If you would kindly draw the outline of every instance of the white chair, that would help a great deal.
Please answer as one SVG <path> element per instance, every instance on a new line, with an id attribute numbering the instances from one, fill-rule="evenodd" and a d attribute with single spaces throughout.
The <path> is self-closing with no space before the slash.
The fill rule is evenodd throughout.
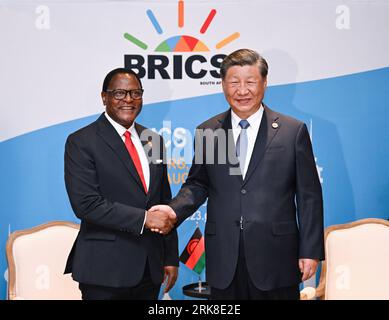
<path id="1" fill-rule="evenodd" d="M 74 281 L 69 274 L 63 275 L 67 258 L 79 230 L 79 225 L 74 223 L 61 221 L 54 221 L 30 229 L 13 232 L 9 237 L 6 248 L 6 252 L 8 264 L 8 276 L 9 280 L 8 289 L 8 299 L 13 300 L 23 299 L 34 300 L 77 300 L 81 299 L 81 294 L 78 288 L 78 283 Z"/>
<path id="2" fill-rule="evenodd" d="M 322 262 L 322 266 L 319 284 L 317 288 L 304 288 L 301 292 L 301 299 L 305 300 L 317 297 L 321 299 L 333 300 L 374 299 L 389 299 L 389 222 L 382 219 L 369 218 L 345 224 L 331 226 L 326 229 L 325 234 L 325 250 L 326 260 Z"/>

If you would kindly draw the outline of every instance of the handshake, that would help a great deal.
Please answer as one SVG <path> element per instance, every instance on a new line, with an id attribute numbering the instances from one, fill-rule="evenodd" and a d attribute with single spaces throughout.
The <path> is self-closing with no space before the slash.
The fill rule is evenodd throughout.
<path id="1" fill-rule="evenodd" d="M 169 233 L 174 226 L 177 221 L 176 215 L 174 211 L 170 206 L 166 205 L 155 205 L 147 211 L 146 216 L 145 227 L 149 229 L 154 232 L 157 232 L 161 234 L 165 234 Z"/>

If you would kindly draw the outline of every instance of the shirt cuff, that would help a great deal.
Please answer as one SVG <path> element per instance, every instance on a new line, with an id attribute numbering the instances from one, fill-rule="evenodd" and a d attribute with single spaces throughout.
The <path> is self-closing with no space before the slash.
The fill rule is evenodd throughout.
<path id="1" fill-rule="evenodd" d="M 146 209 L 145 214 L 144 221 L 142 226 L 142 230 L 141 228 L 140 234 L 143 234 L 143 232 L 146 220 L 147 216 L 147 211 Z"/>

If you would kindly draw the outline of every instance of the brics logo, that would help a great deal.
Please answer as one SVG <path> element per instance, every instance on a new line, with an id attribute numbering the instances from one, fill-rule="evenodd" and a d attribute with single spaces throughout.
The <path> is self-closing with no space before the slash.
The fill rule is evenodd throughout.
<path id="1" fill-rule="evenodd" d="M 175 35 L 164 40 L 157 45 L 154 51 L 161 54 L 140 55 L 138 54 L 126 54 L 124 57 L 125 67 L 135 70 L 141 78 L 155 79 L 157 72 L 162 79 L 183 79 L 183 74 L 192 79 L 199 79 L 204 78 L 208 74 L 214 78 L 220 79 L 220 65 L 226 54 L 217 54 L 207 59 L 205 55 L 211 51 L 205 43 L 197 38 L 189 35 Z M 132 34 L 126 32 L 123 36 L 127 40 L 136 46 L 146 51 L 149 49 L 149 45 Z M 154 13 L 150 8 L 146 14 L 152 26 L 159 35 L 163 35 L 164 31 Z M 235 32 L 218 42 L 214 47 L 218 50 L 224 47 L 241 36 L 239 32 Z M 205 34 L 212 22 L 217 12 L 215 9 L 212 9 L 203 23 L 200 29 L 200 34 Z M 178 1 L 178 28 L 184 27 L 184 1 Z M 178 53 L 195 53 L 187 56 Z M 170 56 L 169 53 L 175 53 Z"/>

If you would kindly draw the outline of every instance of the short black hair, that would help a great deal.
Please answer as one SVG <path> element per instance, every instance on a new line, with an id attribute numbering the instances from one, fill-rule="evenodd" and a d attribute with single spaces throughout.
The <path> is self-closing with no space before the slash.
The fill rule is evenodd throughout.
<path id="1" fill-rule="evenodd" d="M 268 74 L 268 65 L 265 59 L 259 54 L 255 51 L 250 49 L 240 49 L 233 52 L 224 58 L 221 64 L 220 71 L 222 80 L 224 80 L 226 75 L 229 68 L 233 66 L 258 65 L 260 73 L 263 78 L 266 78 Z"/>
<path id="2" fill-rule="evenodd" d="M 135 76 L 139 83 L 141 88 L 142 88 L 142 84 L 140 79 L 138 75 L 133 70 L 125 68 L 118 68 L 111 70 L 105 77 L 105 78 L 103 82 L 102 91 L 105 92 L 106 92 L 113 77 L 118 74 L 126 74 Z"/>

